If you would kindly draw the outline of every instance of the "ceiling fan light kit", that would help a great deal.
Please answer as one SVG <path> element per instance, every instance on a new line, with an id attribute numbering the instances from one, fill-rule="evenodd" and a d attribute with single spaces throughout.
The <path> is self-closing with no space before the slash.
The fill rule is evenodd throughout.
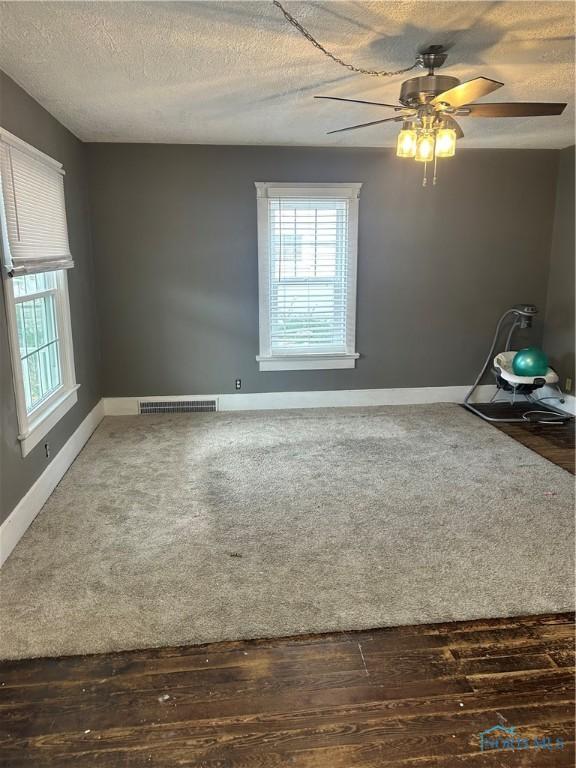
<path id="1" fill-rule="evenodd" d="M 472 103 L 502 87 L 503 83 L 482 76 L 462 83 L 457 77 L 435 74 L 435 69 L 443 65 L 448 57 L 443 46 L 430 46 L 417 56 L 415 65 L 429 69 L 427 75 L 410 78 L 402 83 L 398 105 L 337 97 L 321 96 L 315 98 L 366 104 L 391 109 L 398 113 L 396 116 L 335 130 L 328 133 L 344 132 L 388 122 L 403 122 L 397 139 L 396 155 L 401 158 L 410 158 L 424 164 L 423 186 L 427 186 L 427 163 L 434 162 L 433 184 L 436 184 L 436 163 L 438 159 L 453 157 L 456 151 L 456 142 L 465 135 L 455 117 L 491 118 L 496 117 L 520 117 L 558 115 L 562 113 L 566 105 L 562 103 Z"/>
<path id="2" fill-rule="evenodd" d="M 428 69 L 427 75 L 410 78 L 402 83 L 398 105 L 342 97 L 318 96 L 314 98 L 369 105 L 392 109 L 399 114 L 395 116 L 329 131 L 329 135 L 392 122 L 402 122 L 403 126 L 398 136 L 396 155 L 401 158 L 411 158 L 424 164 L 423 186 L 427 186 L 427 164 L 434 160 L 433 184 L 436 184 L 436 163 L 438 158 L 448 158 L 455 155 L 456 141 L 465 135 L 454 117 L 492 118 L 499 117 L 527 117 L 553 115 L 560 115 L 566 107 L 566 103 L 473 103 L 478 99 L 502 87 L 503 83 L 484 77 L 480 77 L 461 83 L 458 78 L 445 75 L 436 75 L 435 71 L 445 63 L 448 55 L 445 47 L 441 45 L 430 45 L 420 51 L 412 65 L 395 71 L 363 69 L 343 60 L 328 50 L 277 0 L 272 0 L 273 4 L 280 9 L 286 20 L 315 47 L 334 62 L 356 73 L 380 77 L 389 77 L 407 72 L 418 67 Z"/>

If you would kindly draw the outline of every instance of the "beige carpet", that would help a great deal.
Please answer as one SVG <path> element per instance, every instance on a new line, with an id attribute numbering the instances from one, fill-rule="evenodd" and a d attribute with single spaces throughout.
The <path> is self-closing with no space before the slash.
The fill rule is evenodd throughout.
<path id="1" fill-rule="evenodd" d="M 455 405 L 105 418 L 10 558 L 0 576 L 0 657 L 75 654 L 141 647 L 566 610 L 573 608 L 573 477 Z"/>

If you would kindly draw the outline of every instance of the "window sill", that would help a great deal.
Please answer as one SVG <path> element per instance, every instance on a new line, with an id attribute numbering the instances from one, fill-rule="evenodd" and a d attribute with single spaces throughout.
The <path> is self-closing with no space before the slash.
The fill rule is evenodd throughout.
<path id="1" fill-rule="evenodd" d="M 77 391 L 80 385 L 74 385 L 73 389 L 68 389 L 59 396 L 34 419 L 33 416 L 28 425 L 27 430 L 18 436 L 21 445 L 22 457 L 27 456 L 30 452 L 48 433 L 72 407 L 78 401 Z"/>
<path id="2" fill-rule="evenodd" d="M 316 370 L 327 369 L 347 369 L 354 368 L 356 360 L 360 355 L 356 353 L 351 354 L 313 354 L 274 356 L 267 357 L 257 356 L 260 371 Z"/>

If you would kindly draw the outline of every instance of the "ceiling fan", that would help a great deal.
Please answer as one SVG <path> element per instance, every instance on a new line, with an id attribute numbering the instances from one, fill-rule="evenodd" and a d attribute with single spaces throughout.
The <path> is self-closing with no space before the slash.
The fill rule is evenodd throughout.
<path id="1" fill-rule="evenodd" d="M 442 66 L 447 58 L 446 47 L 435 44 L 422 50 L 416 58 L 417 65 L 428 69 L 427 75 L 411 78 L 402 83 L 398 105 L 339 97 L 319 96 L 314 98 L 372 105 L 392 109 L 399 114 L 391 117 L 329 131 L 329 135 L 389 122 L 403 122 L 403 127 L 398 136 L 397 155 L 401 157 L 411 157 L 423 163 L 441 157 L 450 157 L 455 154 L 456 140 L 465 135 L 455 117 L 485 118 L 543 116 L 560 115 L 566 107 L 566 103 L 472 103 L 502 87 L 503 83 L 484 77 L 478 77 L 462 83 L 455 77 L 435 74 L 435 70 Z"/>

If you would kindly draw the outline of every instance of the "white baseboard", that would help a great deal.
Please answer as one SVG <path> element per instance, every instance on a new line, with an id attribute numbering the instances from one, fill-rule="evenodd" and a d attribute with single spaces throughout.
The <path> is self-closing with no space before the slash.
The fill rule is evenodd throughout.
<path id="1" fill-rule="evenodd" d="M 450 386 L 442 387 L 318 391 L 259 393 L 214 394 L 186 396 L 160 396 L 104 398 L 104 410 L 106 416 L 133 415 L 139 414 L 139 402 L 154 400 L 168 401 L 217 399 L 219 411 L 263 410 L 305 408 L 424 404 L 443 402 L 462 402 L 470 386 Z M 487 402 L 495 391 L 493 385 L 483 385 L 477 389 L 475 402 Z"/>
<path id="2" fill-rule="evenodd" d="M 40 511 L 50 495 L 58 484 L 104 416 L 104 404 L 101 399 L 85 418 L 26 494 L 20 501 L 0 527 L 0 567 L 2 566 L 26 531 Z"/>

